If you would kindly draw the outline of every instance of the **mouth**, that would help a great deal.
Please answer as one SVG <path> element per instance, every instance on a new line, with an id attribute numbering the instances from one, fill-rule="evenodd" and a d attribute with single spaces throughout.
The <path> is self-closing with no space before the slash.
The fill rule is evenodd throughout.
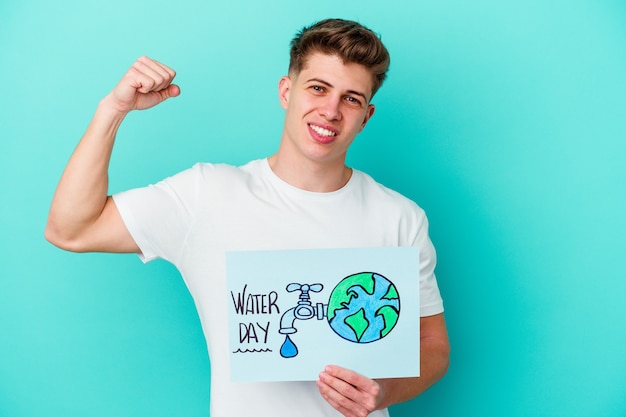
<path id="1" fill-rule="evenodd" d="M 338 133 L 336 130 L 331 130 L 318 125 L 312 124 L 308 125 L 313 134 L 314 138 L 318 141 L 324 143 L 328 143 L 334 140 Z"/>

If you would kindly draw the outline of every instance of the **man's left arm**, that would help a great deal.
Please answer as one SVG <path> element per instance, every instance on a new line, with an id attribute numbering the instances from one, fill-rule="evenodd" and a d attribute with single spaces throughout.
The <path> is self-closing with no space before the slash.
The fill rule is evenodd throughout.
<path id="1" fill-rule="evenodd" d="M 385 408 L 391 405 L 407 401 L 419 395 L 441 378 L 447 370 L 449 362 L 449 354 L 450 348 L 443 313 L 437 315 L 420 318 L 420 377 L 384 379 L 373 380 L 357 373 L 334 365 L 327 366 L 321 374 L 317 382 L 321 395 L 336 409 L 347 417 L 364 417 L 373 411 Z"/>

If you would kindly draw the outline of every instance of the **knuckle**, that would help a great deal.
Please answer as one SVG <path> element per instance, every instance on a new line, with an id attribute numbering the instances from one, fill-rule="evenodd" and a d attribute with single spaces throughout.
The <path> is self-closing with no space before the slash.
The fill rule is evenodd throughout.
<path id="1" fill-rule="evenodd" d="M 374 399 L 369 399 L 365 404 L 364 406 L 369 412 L 374 411 L 376 407 L 376 403 Z"/>
<path id="2" fill-rule="evenodd" d="M 347 408 L 348 408 L 351 402 L 348 398 L 342 396 L 337 400 L 337 404 L 342 407 Z"/>
<path id="3" fill-rule="evenodd" d="M 378 383 L 374 382 L 373 381 L 372 388 L 372 392 L 376 395 L 378 395 L 380 392 L 381 391 L 381 387 Z"/>

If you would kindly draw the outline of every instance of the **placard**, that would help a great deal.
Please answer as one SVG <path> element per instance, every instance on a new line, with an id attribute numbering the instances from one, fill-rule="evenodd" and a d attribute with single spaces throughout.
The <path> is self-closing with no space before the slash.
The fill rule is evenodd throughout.
<path id="1" fill-rule="evenodd" d="M 374 248 L 228 252 L 226 256 L 231 377 L 233 381 L 292 381 L 315 380 L 327 364 L 335 364 L 352 370 L 371 378 L 382 378 L 419 376 L 419 250 L 415 247 L 383 247 Z"/>

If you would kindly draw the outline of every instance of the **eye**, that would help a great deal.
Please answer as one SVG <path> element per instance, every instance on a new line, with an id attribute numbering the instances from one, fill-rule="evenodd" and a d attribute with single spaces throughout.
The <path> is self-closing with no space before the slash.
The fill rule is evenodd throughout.
<path id="1" fill-rule="evenodd" d="M 314 85 L 310 87 L 312 91 L 317 92 L 315 93 L 320 93 L 324 92 L 324 87 L 318 85 Z"/>
<path id="2" fill-rule="evenodd" d="M 357 106 L 361 107 L 361 101 L 357 98 L 352 96 L 348 96 L 347 95 L 346 100 L 350 105 Z"/>

